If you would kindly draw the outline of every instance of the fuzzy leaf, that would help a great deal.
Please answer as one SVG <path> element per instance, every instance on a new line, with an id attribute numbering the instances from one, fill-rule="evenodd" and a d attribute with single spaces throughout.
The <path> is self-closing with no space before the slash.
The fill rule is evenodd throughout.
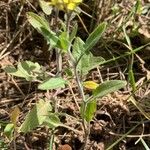
<path id="1" fill-rule="evenodd" d="M 90 34 L 85 43 L 85 49 L 88 54 L 89 51 L 89 49 L 90 51 L 93 47 L 99 40 L 104 32 L 105 32 L 107 24 L 108 23 L 104 22 L 102 23 L 96 27 L 96 29 Z"/>
<path id="2" fill-rule="evenodd" d="M 90 122 L 94 116 L 94 114 L 96 111 L 96 100 L 94 100 L 88 103 L 87 104 L 85 114 L 85 120 L 88 122 Z"/>
<path id="3" fill-rule="evenodd" d="M 52 11 L 52 8 L 49 3 L 44 1 L 45 0 L 39 0 L 39 3 L 41 8 L 46 15 L 50 15 Z"/>
<path id="4" fill-rule="evenodd" d="M 33 27 L 45 37 L 49 45 L 50 43 L 51 47 L 53 47 L 57 45 L 58 39 L 58 38 L 54 32 L 50 29 L 49 24 L 44 17 L 42 17 L 32 12 L 28 12 L 27 14 L 28 20 Z"/>
<path id="5" fill-rule="evenodd" d="M 46 30 L 50 31 L 49 23 L 46 21 L 47 20 L 42 17 L 32 12 L 28 12 L 27 15 L 28 20 L 32 26 L 36 29 L 38 29 L 41 33 L 41 28 L 45 28 Z"/>
<path id="6" fill-rule="evenodd" d="M 60 120 L 56 114 L 49 114 L 49 115 L 44 122 L 44 125 L 46 125 L 50 128 L 54 128 L 58 127 L 61 123 Z"/>
<path id="7" fill-rule="evenodd" d="M 76 61 L 78 61 L 78 60 L 82 55 L 84 52 L 85 51 L 84 46 L 85 43 L 84 42 L 81 38 L 77 37 L 77 39 L 76 37 L 73 45 L 73 52 L 72 53 Z"/>
<path id="8" fill-rule="evenodd" d="M 116 80 L 109 80 L 111 81 L 106 81 L 98 86 L 94 91 L 93 89 L 93 97 L 95 98 L 99 98 L 104 96 L 112 92 L 114 92 L 122 88 L 126 85 L 126 81 Z"/>
<path id="9" fill-rule="evenodd" d="M 67 52 L 70 42 L 69 43 L 69 38 L 67 32 L 62 32 L 59 37 L 59 44 L 61 49 L 65 52 Z"/>
<path id="10" fill-rule="evenodd" d="M 14 124 L 10 123 L 8 124 L 7 124 L 4 130 L 4 133 L 7 137 L 8 139 L 9 137 L 10 141 L 13 136 L 14 126 Z"/>
<path id="11" fill-rule="evenodd" d="M 17 68 L 17 70 L 15 67 L 11 66 L 7 66 L 4 70 L 8 73 L 14 76 L 25 78 L 26 80 L 30 81 L 36 78 L 35 74 L 33 76 L 33 72 L 37 72 L 36 73 L 42 71 L 39 69 L 41 69 L 40 65 L 38 63 L 34 63 L 30 61 L 21 61 L 23 62 L 19 62 Z"/>
<path id="12" fill-rule="evenodd" d="M 99 57 L 92 56 L 94 55 L 90 52 L 91 53 L 85 54 L 83 55 L 78 65 L 78 67 L 79 71 L 83 74 L 81 75 L 86 75 L 89 71 L 95 68 L 101 64 L 101 63 L 105 61 L 105 59 L 104 58 L 99 56 Z"/>
<path id="13" fill-rule="evenodd" d="M 34 129 L 39 126 L 44 122 L 50 111 L 52 111 L 52 108 L 49 102 L 48 101 L 40 100 L 39 102 L 35 104 L 35 105 L 32 109 L 27 115 L 24 122 L 23 123 L 20 128 L 19 131 L 22 132 L 26 133 Z"/>
<path id="14" fill-rule="evenodd" d="M 59 77 L 60 78 L 51 78 L 43 82 L 44 83 L 39 84 L 38 89 L 45 90 L 55 89 L 60 88 L 64 88 L 66 83 L 66 80 L 63 79 Z"/>
<path id="15" fill-rule="evenodd" d="M 77 62 L 78 62 L 77 66 L 78 70 L 83 74 L 81 75 L 86 75 L 89 71 L 93 69 L 99 65 L 106 60 L 103 59 L 105 58 L 99 57 L 92 56 L 94 55 L 91 52 L 87 53 L 85 53 L 85 48 L 84 44 L 85 45 L 84 41 L 82 41 L 82 39 L 78 37 L 77 37 L 74 42 L 73 47 L 73 53 L 72 53 L 76 61 Z"/>
<path id="16" fill-rule="evenodd" d="M 85 103 L 86 107 L 84 112 L 83 107 L 84 104 L 81 105 L 81 109 L 80 112 L 82 117 L 88 122 L 90 122 L 91 121 L 93 117 L 95 112 L 96 112 L 96 108 L 97 104 L 96 106 L 96 100 L 95 99 L 93 100 L 89 102 L 88 101 L 86 105 Z"/>

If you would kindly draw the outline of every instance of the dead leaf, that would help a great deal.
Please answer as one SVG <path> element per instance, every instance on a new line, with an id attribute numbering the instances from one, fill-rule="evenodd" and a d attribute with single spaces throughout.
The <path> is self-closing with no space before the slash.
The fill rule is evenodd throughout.
<path id="1" fill-rule="evenodd" d="M 20 111 L 19 107 L 17 105 L 12 112 L 11 111 L 10 118 L 11 122 L 15 125 L 13 126 L 16 126 L 17 121 L 19 117 Z"/>

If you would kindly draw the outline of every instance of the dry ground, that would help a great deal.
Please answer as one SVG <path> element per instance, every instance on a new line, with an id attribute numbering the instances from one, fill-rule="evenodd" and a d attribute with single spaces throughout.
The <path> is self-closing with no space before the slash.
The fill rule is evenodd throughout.
<path id="1" fill-rule="evenodd" d="M 23 5 L 20 0 L 1 0 L 0 3 L 0 138 L 0 147 L 8 149 L 16 150 L 44 150 L 48 149 L 49 140 L 51 133 L 47 128 L 43 127 L 37 129 L 32 132 L 25 135 L 16 133 L 15 139 L 11 142 L 10 142 L 3 133 L 4 126 L 1 123 L 1 121 L 5 122 L 9 121 L 9 114 L 17 104 L 21 110 L 21 114 L 18 123 L 19 126 L 27 113 L 39 98 L 47 97 L 53 95 L 53 92 L 49 95 L 37 89 L 37 83 L 30 83 L 22 79 L 13 77 L 4 72 L 3 68 L 8 65 L 17 65 L 17 63 L 23 60 L 31 60 L 40 64 L 51 73 L 55 73 L 55 56 L 50 54 L 45 46 L 45 42 L 42 36 L 33 29 L 27 21 L 26 12 L 31 11 L 42 13 L 37 1 L 26 1 Z M 145 150 L 141 142 L 135 144 L 135 143 L 141 134 L 146 143 L 150 146 L 150 121 L 144 117 L 137 107 L 128 101 L 130 94 L 130 87 L 128 87 L 123 90 L 109 95 L 98 102 L 97 109 L 94 119 L 91 123 L 91 130 L 88 144 L 90 150 L 103 150 L 118 139 L 120 138 L 131 129 L 139 122 L 141 122 L 134 130 L 117 144 L 113 149 L 116 150 Z M 108 21 L 110 25 L 102 41 L 96 45 L 93 51 L 94 55 L 102 55 L 105 59 L 109 59 L 113 56 L 117 57 L 128 51 L 122 44 L 124 41 L 122 31 L 118 30 L 118 31 L 115 30 L 119 22 L 128 16 L 133 5 L 133 1 L 107 1 L 107 3 L 102 0 L 100 3 L 98 0 L 96 5 L 89 1 L 85 1 L 86 6 L 82 5 L 81 7 L 92 16 L 92 10 L 87 6 L 92 6 L 96 12 L 94 15 L 93 24 L 97 24 L 102 21 Z M 59 105 L 57 109 L 63 113 L 67 113 L 67 116 L 62 116 L 60 121 L 78 131 L 75 132 L 65 128 L 58 128 L 55 132 L 55 149 L 61 145 L 68 144 L 72 147 L 73 150 L 79 150 L 83 143 L 83 133 L 81 124 L 79 121 L 79 109 L 75 101 L 80 105 L 81 99 L 78 93 L 76 85 L 72 82 L 72 86 L 61 91 L 57 96 Z M 150 77 L 150 46 L 147 46 L 138 53 L 138 57 L 135 58 L 134 68 L 136 83 L 138 89 L 134 95 L 135 99 L 145 112 L 150 113 L 150 85 L 149 81 Z M 104 80 L 117 79 L 127 79 L 128 72 L 129 58 L 126 57 L 115 61 L 105 64 L 89 73 L 89 75 L 85 78 L 101 82 Z M 130 35 L 133 47 L 136 48 L 148 43 L 150 40 L 150 11 L 147 10 L 144 15 L 136 15 L 135 22 L 131 18 L 128 22 L 128 32 Z M 93 26 L 89 17 L 85 15 L 81 14 L 81 17 L 88 31 L 92 30 Z M 80 29 L 78 35 L 85 39 L 88 35 L 85 30 L 80 21 L 78 20 Z M 136 36 L 132 36 L 133 27 L 135 23 L 139 25 L 139 32 Z M 112 7 L 117 4 L 120 10 L 120 14 L 112 15 Z M 147 0 L 141 2 L 143 6 L 149 6 L 150 10 L 150 2 Z M 66 148 L 62 148 L 62 150 L 67 150 Z M 90 91 L 85 92 L 90 93 Z"/>

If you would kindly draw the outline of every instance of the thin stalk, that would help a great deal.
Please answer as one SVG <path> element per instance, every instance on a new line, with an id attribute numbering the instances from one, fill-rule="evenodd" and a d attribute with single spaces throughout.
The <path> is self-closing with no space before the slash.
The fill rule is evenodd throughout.
<path id="1" fill-rule="evenodd" d="M 49 146 L 49 150 L 53 150 L 54 137 L 54 130 L 52 130 L 51 133 L 50 142 Z"/>
<path id="2" fill-rule="evenodd" d="M 61 76 L 62 68 L 62 59 L 61 50 L 57 49 L 56 50 L 56 55 L 57 69 L 57 76 L 61 77 L 59 76 Z"/>
<path id="3" fill-rule="evenodd" d="M 62 68 L 62 57 L 61 50 L 57 48 L 55 48 L 56 52 L 56 57 L 57 71 L 57 76 L 61 76 Z M 55 31 L 57 34 L 58 30 L 58 21 L 59 11 L 57 8 L 55 12 L 56 13 L 55 16 Z"/>
<path id="4" fill-rule="evenodd" d="M 90 133 L 90 129 L 88 125 L 87 126 L 86 122 L 84 118 L 84 114 L 86 109 L 86 103 L 87 105 L 84 93 L 82 83 L 81 85 L 80 75 L 79 75 L 77 67 L 78 63 L 79 62 L 75 62 L 74 57 L 72 55 L 71 50 L 70 52 L 71 47 L 71 43 L 70 46 L 68 48 L 68 54 L 69 56 L 73 67 L 74 73 L 76 80 L 79 92 L 82 98 L 83 102 L 83 109 L 82 124 L 84 129 L 85 137 L 85 141 L 83 147 L 83 149 L 85 149 L 87 145 L 88 139 Z M 66 27 L 66 31 L 68 35 L 69 37 L 69 34 L 70 30 L 69 32 L 70 21 L 71 13 L 67 13 L 67 20 Z"/>
<path id="5" fill-rule="evenodd" d="M 86 149 L 88 141 L 88 138 L 90 133 L 90 129 L 89 124 L 87 124 L 84 118 L 85 110 L 86 112 L 86 107 L 87 103 L 85 97 L 82 84 L 81 83 L 81 82 L 77 68 L 77 66 L 74 67 L 74 73 L 76 78 L 77 86 L 78 84 L 78 89 L 82 98 L 83 102 L 83 106 L 81 107 L 83 107 L 82 111 L 83 111 L 82 119 L 82 123 L 84 130 L 85 135 L 84 144 L 82 148 L 80 149 L 83 150 L 81 149 Z"/>

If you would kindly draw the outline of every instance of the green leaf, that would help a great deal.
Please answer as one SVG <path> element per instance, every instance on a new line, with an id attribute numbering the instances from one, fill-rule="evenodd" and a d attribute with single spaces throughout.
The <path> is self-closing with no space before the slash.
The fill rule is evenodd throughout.
<path id="1" fill-rule="evenodd" d="M 88 53 L 85 53 L 85 49 L 84 47 L 85 43 L 83 42 L 81 38 L 77 37 L 74 42 L 73 47 L 73 52 L 72 52 L 74 59 L 75 57 L 76 62 L 78 62 L 77 66 L 78 70 L 83 74 L 81 75 L 86 75 L 89 71 L 95 68 L 101 64 L 101 63 L 105 61 L 104 58 L 100 57 L 98 57 L 92 56 L 94 55 L 90 52 Z"/>
<path id="2" fill-rule="evenodd" d="M 23 62 L 19 62 L 17 68 L 16 70 L 16 68 L 12 66 L 6 66 L 8 67 L 4 68 L 4 71 L 14 76 L 25 78 L 27 81 L 30 81 L 36 78 L 36 73 L 40 73 L 41 72 L 41 68 L 39 64 L 38 63 L 34 63 L 30 61 L 21 61 Z"/>
<path id="3" fill-rule="evenodd" d="M 60 88 L 64 88 L 66 83 L 66 80 L 63 79 L 59 77 L 60 78 L 51 78 L 43 82 L 44 83 L 39 84 L 38 89 L 45 90 L 55 89 Z"/>
<path id="4" fill-rule="evenodd" d="M 60 120 L 57 115 L 53 113 L 54 114 L 49 114 L 45 121 L 44 120 L 44 125 L 46 125 L 50 128 L 54 128 L 58 127 L 61 123 Z"/>
<path id="5" fill-rule="evenodd" d="M 67 68 L 64 70 L 65 74 L 69 77 L 72 77 L 73 75 L 73 70 L 71 68 Z"/>
<path id="6" fill-rule="evenodd" d="M 13 123 L 8 123 L 10 124 L 7 124 L 4 130 L 4 134 L 8 137 L 7 138 L 11 139 L 13 137 L 14 125 Z"/>
<path id="7" fill-rule="evenodd" d="M 8 73 L 9 74 L 10 74 L 14 76 L 26 78 L 27 76 L 28 75 L 24 74 L 25 73 L 21 71 L 16 69 L 14 66 L 8 66 L 4 68 L 4 71 Z"/>
<path id="8" fill-rule="evenodd" d="M 84 119 L 88 122 L 90 122 L 94 116 L 95 111 L 96 113 L 96 108 L 97 104 L 96 106 L 96 100 L 92 100 L 92 101 L 87 103 L 86 105 L 85 112 L 82 111 L 84 111 L 83 108 L 84 103 L 83 105 L 82 103 L 81 110 L 81 114 L 83 118 L 84 116 Z"/>
<path id="9" fill-rule="evenodd" d="M 128 78 L 130 85 L 131 83 L 132 90 L 133 92 L 136 91 L 136 84 L 133 70 L 131 68 L 128 72 Z"/>
<path id="10" fill-rule="evenodd" d="M 62 51 L 67 52 L 70 42 L 69 43 L 69 38 L 67 32 L 62 32 L 59 37 L 59 43 L 61 50 L 64 50 Z"/>
<path id="11" fill-rule="evenodd" d="M 99 25 L 98 26 L 94 31 L 90 34 L 85 43 L 85 50 L 88 54 L 89 50 L 91 50 L 94 45 L 98 42 L 104 32 L 105 32 L 107 24 L 108 23 L 104 22 Z"/>
<path id="12" fill-rule="evenodd" d="M 123 30 L 125 38 L 130 49 L 131 50 L 132 50 L 132 46 L 131 41 L 126 31 L 125 26 L 123 26 Z"/>
<path id="13" fill-rule="evenodd" d="M 85 44 L 83 40 L 81 38 L 77 37 L 76 36 L 73 46 L 73 50 L 72 54 L 75 60 L 78 61 L 83 54 L 85 50 L 84 48 L 84 44 Z"/>
<path id="14" fill-rule="evenodd" d="M 32 109 L 27 115 L 24 122 L 23 123 L 20 128 L 19 131 L 22 132 L 26 133 L 41 125 L 44 122 L 50 111 L 52 111 L 52 108 L 49 102 L 49 101 L 40 100 L 39 102 L 35 104 L 35 105 Z"/>
<path id="15" fill-rule="evenodd" d="M 91 53 L 85 54 L 83 55 L 78 65 L 78 67 L 79 71 L 83 74 L 81 75 L 86 75 L 89 71 L 95 68 L 105 61 L 103 57 L 98 57 L 92 56 L 94 55 L 90 52 Z"/>
<path id="16" fill-rule="evenodd" d="M 50 43 L 51 47 L 52 47 L 57 45 L 58 39 L 58 38 L 54 32 L 50 29 L 49 24 L 44 17 L 42 17 L 32 12 L 28 12 L 27 14 L 28 20 L 33 27 L 45 37 L 48 42 L 49 45 Z"/>
<path id="17" fill-rule="evenodd" d="M 126 81 L 116 80 L 109 80 L 111 81 L 106 81 L 98 86 L 94 91 L 93 89 L 93 97 L 96 98 L 100 98 L 112 92 L 114 92 L 122 88 L 126 85 Z"/>
<path id="18" fill-rule="evenodd" d="M 41 31 L 41 28 L 45 28 L 46 30 L 50 31 L 49 23 L 46 21 L 47 20 L 42 17 L 32 12 L 28 12 L 27 14 L 27 18 L 31 25 L 36 29 L 40 31 Z"/>
<path id="19" fill-rule="evenodd" d="M 34 72 L 40 72 L 41 66 L 37 63 L 36 63 L 29 61 L 22 61 L 21 64 L 18 65 L 18 68 L 21 68 L 27 71 L 29 73 L 27 74 L 31 74 L 34 70 Z"/>
<path id="20" fill-rule="evenodd" d="M 74 39 L 77 33 L 78 28 L 78 24 L 75 24 L 72 31 L 70 35 L 70 38 L 69 39 L 71 43 Z"/>
<path id="21" fill-rule="evenodd" d="M 56 46 L 57 47 L 59 39 L 55 34 L 55 33 L 51 31 L 51 32 L 44 28 L 41 28 L 41 33 L 47 41 L 47 45 L 48 43 L 51 47 L 51 48 Z M 59 48 L 59 47 L 58 46 L 58 48 Z"/>
<path id="22" fill-rule="evenodd" d="M 45 0 L 39 0 L 39 4 L 41 8 L 46 15 L 50 15 L 52 11 L 52 8 L 49 3 L 44 1 Z"/>

